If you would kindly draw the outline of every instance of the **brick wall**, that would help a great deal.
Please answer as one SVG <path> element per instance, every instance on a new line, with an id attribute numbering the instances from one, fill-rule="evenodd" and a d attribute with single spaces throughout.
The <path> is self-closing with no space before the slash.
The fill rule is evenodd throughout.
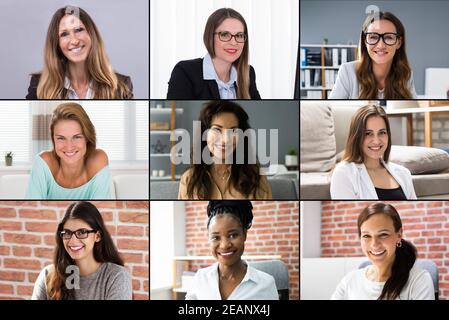
<path id="1" fill-rule="evenodd" d="M 449 116 L 440 114 L 435 114 L 432 118 L 432 133 L 433 147 L 440 148 L 449 149 Z M 413 114 L 413 125 L 414 145 L 419 146 L 425 146 L 424 139 L 424 118 L 423 114 Z"/>
<path id="2" fill-rule="evenodd" d="M 281 260 L 289 267 L 290 289 L 290 299 L 299 299 L 299 206 L 298 202 L 292 201 L 252 201 L 254 218 L 252 227 L 248 232 L 247 240 L 245 244 L 245 254 L 250 255 L 281 255 Z M 207 227 L 206 229 L 207 219 L 206 209 L 208 202 L 198 201 L 186 201 L 186 246 L 188 255 L 211 255 L 208 244 Z M 211 261 L 203 261 L 191 265 L 193 270 L 211 265 Z"/>
<path id="3" fill-rule="evenodd" d="M 66 208 L 74 201 L 0 201 L 0 299 L 30 299 L 36 278 L 43 267 L 52 263 L 53 252 L 55 245 L 55 233 L 58 222 L 62 219 Z M 149 299 L 149 256 L 148 252 L 149 226 L 149 216 L 148 201 L 93 201 L 101 213 L 108 229 L 132 276 L 134 299 Z"/>
<path id="4" fill-rule="evenodd" d="M 399 212 L 403 225 L 403 237 L 411 242 L 417 247 L 419 258 L 431 259 L 437 264 L 439 271 L 439 281 L 440 299 L 449 299 L 449 202 L 437 201 L 411 201 L 407 202 L 389 201 Z M 327 257 L 363 256 L 357 231 L 357 218 L 359 214 L 370 202 L 356 201 L 352 202 L 324 201 L 322 207 L 321 256 Z"/>

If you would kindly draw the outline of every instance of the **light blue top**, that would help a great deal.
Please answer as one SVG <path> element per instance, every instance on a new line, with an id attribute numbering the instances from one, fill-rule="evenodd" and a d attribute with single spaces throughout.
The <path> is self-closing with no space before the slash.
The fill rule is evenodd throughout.
<path id="1" fill-rule="evenodd" d="M 106 166 L 99 171 L 85 184 L 76 188 L 65 188 L 59 185 L 55 180 L 51 171 L 46 162 L 42 159 L 40 155 L 37 155 L 33 163 L 28 188 L 26 194 L 26 199 L 73 199 L 80 200 L 103 199 L 112 199 L 110 188 L 111 180 L 111 176 L 108 165 Z"/>
<path id="2" fill-rule="evenodd" d="M 235 83 L 237 80 L 237 70 L 233 64 L 231 67 L 230 76 L 230 80 L 226 83 L 219 79 L 214 68 L 211 56 L 207 53 L 203 60 L 203 80 L 214 80 L 217 82 L 219 94 L 221 99 L 236 99 L 236 88 Z"/>
<path id="3" fill-rule="evenodd" d="M 357 65 L 359 61 L 357 60 L 342 64 L 339 69 L 336 81 L 328 98 L 331 99 L 359 99 L 359 84 L 357 79 L 356 70 Z M 417 95 L 415 89 L 413 79 L 413 73 L 412 73 L 408 83 L 408 88 L 412 96 L 412 99 L 416 99 Z M 378 99 L 384 99 L 384 90 L 378 90 Z"/>

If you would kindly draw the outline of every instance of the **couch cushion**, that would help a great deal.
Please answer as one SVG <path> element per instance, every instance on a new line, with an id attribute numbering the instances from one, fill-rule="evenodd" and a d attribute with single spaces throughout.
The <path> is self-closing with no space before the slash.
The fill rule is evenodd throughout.
<path id="1" fill-rule="evenodd" d="M 412 177 L 413 183 L 417 197 L 420 198 L 432 196 L 445 195 L 445 199 L 449 198 L 449 173 L 441 173 L 439 174 L 413 175 Z"/>
<path id="2" fill-rule="evenodd" d="M 403 166 L 409 169 L 412 174 L 420 174 L 437 173 L 445 170 L 449 168 L 449 154 L 441 149 L 415 146 L 399 146 L 393 145 L 391 151 L 389 161 Z"/>
<path id="3" fill-rule="evenodd" d="M 314 104 L 315 103 L 301 103 L 300 110 L 300 172 L 325 172 L 331 170 L 335 165 L 336 143 L 334 133 L 334 125 L 333 114 L 330 106 L 321 104 Z"/>

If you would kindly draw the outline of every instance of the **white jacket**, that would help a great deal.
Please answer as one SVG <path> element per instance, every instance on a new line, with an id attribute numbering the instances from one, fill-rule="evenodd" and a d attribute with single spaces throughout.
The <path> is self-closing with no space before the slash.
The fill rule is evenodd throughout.
<path id="1" fill-rule="evenodd" d="M 364 164 L 363 163 L 359 164 L 352 162 L 342 161 L 337 165 L 332 174 L 330 190 L 332 199 L 378 199 L 378 197 L 373 183 Z M 382 161 L 384 166 L 401 187 L 407 199 L 417 199 L 413 185 L 410 171 L 406 168 L 400 165 L 390 162 L 386 163 Z"/>

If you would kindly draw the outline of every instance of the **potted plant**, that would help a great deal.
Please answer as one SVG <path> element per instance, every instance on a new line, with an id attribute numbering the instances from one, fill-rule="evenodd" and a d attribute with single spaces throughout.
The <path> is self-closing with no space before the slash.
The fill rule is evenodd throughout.
<path id="1" fill-rule="evenodd" d="M 297 153 L 295 148 L 290 148 L 285 156 L 285 164 L 287 167 L 292 166 L 297 166 L 298 164 L 298 160 Z"/>
<path id="2" fill-rule="evenodd" d="M 5 154 L 5 162 L 6 166 L 12 166 L 13 157 L 13 153 L 10 151 Z"/>

